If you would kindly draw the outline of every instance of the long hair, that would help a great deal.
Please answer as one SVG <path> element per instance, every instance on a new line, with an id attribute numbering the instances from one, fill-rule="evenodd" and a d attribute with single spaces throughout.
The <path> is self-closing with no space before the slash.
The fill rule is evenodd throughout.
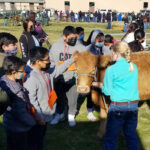
<path id="1" fill-rule="evenodd" d="M 124 57 L 126 60 L 126 61 L 130 63 L 130 67 L 129 70 L 130 72 L 134 71 L 134 68 L 133 63 L 130 62 L 131 55 L 131 51 L 130 48 L 126 42 L 121 42 L 123 41 L 116 43 L 113 47 L 113 51 L 115 52 L 119 52 L 123 58 Z"/>

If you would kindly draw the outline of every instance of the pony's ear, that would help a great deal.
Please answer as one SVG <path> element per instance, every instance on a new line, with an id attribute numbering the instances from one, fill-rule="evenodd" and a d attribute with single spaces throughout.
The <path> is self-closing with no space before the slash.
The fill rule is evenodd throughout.
<path id="1" fill-rule="evenodd" d="M 111 61 L 112 63 L 112 59 L 110 55 L 99 55 L 98 67 L 103 68 L 107 67 L 107 66 Z"/>
<path id="2" fill-rule="evenodd" d="M 79 55 L 79 51 L 76 50 L 73 54 L 73 56 L 78 56 Z"/>

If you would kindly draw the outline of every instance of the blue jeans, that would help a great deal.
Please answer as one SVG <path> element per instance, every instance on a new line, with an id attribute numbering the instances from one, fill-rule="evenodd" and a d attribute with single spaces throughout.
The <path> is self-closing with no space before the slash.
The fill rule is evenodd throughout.
<path id="1" fill-rule="evenodd" d="M 127 32 L 128 24 L 129 23 L 125 23 L 124 26 L 123 32 Z"/>
<path id="2" fill-rule="evenodd" d="M 144 32 L 147 28 L 147 22 L 144 22 Z"/>
<path id="3" fill-rule="evenodd" d="M 111 29 L 112 28 L 112 24 L 111 21 L 108 21 L 108 24 L 107 29 Z"/>
<path id="4" fill-rule="evenodd" d="M 128 150 L 139 150 L 138 143 L 137 134 L 136 136 L 136 131 L 138 116 L 138 105 L 137 103 L 133 104 L 128 103 L 130 104 L 126 105 L 121 105 L 111 104 L 109 108 L 108 116 L 107 121 L 106 130 L 104 142 L 104 150 L 115 150 L 116 148 L 116 144 L 117 136 L 119 133 L 122 128 L 126 139 L 126 141 L 128 146 Z"/>

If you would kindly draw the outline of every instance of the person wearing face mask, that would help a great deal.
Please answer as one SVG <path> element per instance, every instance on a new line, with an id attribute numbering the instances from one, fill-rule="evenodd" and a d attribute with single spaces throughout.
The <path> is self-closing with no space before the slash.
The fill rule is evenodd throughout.
<path id="1" fill-rule="evenodd" d="M 54 68 L 46 70 L 50 67 L 51 60 L 49 58 L 49 52 L 46 48 L 40 47 L 33 47 L 35 48 L 31 49 L 30 55 L 29 55 L 32 66 L 32 71 L 27 79 L 24 83 L 25 88 L 28 92 L 29 98 L 31 103 L 35 109 L 36 113 L 38 117 L 38 121 L 36 125 L 31 129 L 30 134 L 29 146 L 32 148 L 27 150 L 43 150 L 44 139 L 47 126 L 47 123 L 52 119 L 54 112 L 55 114 L 57 96 L 56 95 L 54 89 L 54 79 L 55 79 L 67 69 L 77 58 L 76 56 L 72 57 L 64 62 L 64 64 L 63 64 Z M 55 85 L 58 86 L 60 85 Z"/>
<path id="2" fill-rule="evenodd" d="M 2 76 L 4 72 L 2 70 L 2 65 L 3 61 L 6 56 L 16 56 L 17 52 L 17 48 L 16 44 L 18 41 L 16 37 L 9 33 L 3 32 L 1 32 L 0 35 L 0 77 Z"/>
<path id="3" fill-rule="evenodd" d="M 24 71 L 25 64 L 20 58 L 13 56 L 6 56 L 3 62 L 3 68 L 5 72 L 5 73 L 0 79 L 0 85 L 3 90 L 7 93 L 10 98 L 10 104 L 7 108 L 3 115 L 3 125 L 5 129 L 7 140 L 7 145 L 6 145 L 8 150 L 30 150 L 28 143 L 29 131 L 36 123 L 36 121 L 33 116 L 30 112 L 30 104 L 28 98 L 27 92 L 20 83 L 19 81 L 22 79 Z"/>
<path id="4" fill-rule="evenodd" d="M 104 43 L 104 33 L 103 35 L 102 31 L 98 30 L 93 30 L 95 31 L 92 31 L 90 35 L 88 41 L 90 38 L 90 43 L 91 43 L 88 47 L 87 45 L 88 52 L 89 50 L 92 54 L 97 55 L 101 55 L 102 53 L 102 48 L 104 44 L 103 41 Z M 94 108 L 94 104 L 91 99 L 91 94 L 90 92 L 87 96 L 87 107 L 88 113 L 87 118 L 93 122 L 97 121 L 98 119 L 94 116 L 93 112 Z"/>
<path id="5" fill-rule="evenodd" d="M 81 43 L 82 44 L 85 46 L 86 46 L 86 42 L 84 40 L 84 29 L 81 27 L 76 27 L 76 32 L 77 38 Z"/>
<path id="6" fill-rule="evenodd" d="M 144 43 L 145 38 L 145 34 L 144 30 L 140 29 L 139 29 L 135 31 L 134 36 L 135 40 L 132 42 L 128 43 L 131 50 L 133 52 L 143 51 L 144 49 L 142 45 L 143 41 Z"/>
<path id="7" fill-rule="evenodd" d="M 22 58 L 22 60 L 26 62 L 27 63 L 29 59 L 29 53 L 31 49 L 35 46 L 40 46 L 38 39 L 36 38 L 37 32 L 35 30 L 34 24 L 32 20 L 28 19 L 27 19 L 23 22 L 23 26 L 24 30 L 19 40 L 21 52 Z"/>
<path id="8" fill-rule="evenodd" d="M 93 32 L 92 30 L 91 40 L 90 38 L 91 44 L 87 46 L 87 48 L 91 53 L 95 55 L 99 55 L 102 54 L 102 48 L 104 44 L 104 35 L 101 30 L 94 30 Z"/>
<path id="9" fill-rule="evenodd" d="M 16 44 L 18 41 L 16 37 L 9 33 L 5 32 L 1 32 L 0 35 L 0 53 L 3 53 L 7 56 L 16 56 L 17 52 L 17 48 Z"/>
<path id="10" fill-rule="evenodd" d="M 75 84 L 75 67 L 71 68 L 58 77 L 56 83 L 55 81 L 56 92 L 58 97 L 57 102 L 56 114 L 51 122 L 53 125 L 58 123 L 62 120 L 64 120 L 64 110 L 66 106 L 66 101 L 68 104 L 68 122 L 70 127 L 72 127 L 76 125 L 75 119 L 75 115 L 77 111 L 77 101 L 78 97 L 77 88 Z M 61 36 L 60 40 L 54 43 L 51 48 L 50 51 L 49 56 L 50 54 L 51 66 L 52 68 L 55 67 L 72 57 L 73 53 L 77 50 L 80 52 L 85 51 L 86 49 L 86 47 L 81 44 L 77 39 L 76 35 L 76 31 L 74 27 L 70 26 L 66 26 L 63 31 L 63 35 Z"/>
<path id="11" fill-rule="evenodd" d="M 2 67 L 3 61 L 4 60 L 6 56 L 16 56 L 17 52 L 17 48 L 16 44 L 18 40 L 17 41 L 16 37 L 9 33 L 5 32 L 1 32 L 0 35 L 0 77 L 4 75 L 5 72 L 4 71 Z M 0 115 L 4 113 L 10 103 L 8 94 L 0 87 Z"/>

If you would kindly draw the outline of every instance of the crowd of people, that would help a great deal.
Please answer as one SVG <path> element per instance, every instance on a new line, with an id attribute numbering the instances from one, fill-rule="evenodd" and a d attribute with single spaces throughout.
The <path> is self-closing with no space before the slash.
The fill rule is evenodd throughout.
<path id="1" fill-rule="evenodd" d="M 84 12 L 80 11 L 77 13 L 76 13 L 72 11 L 67 10 L 66 12 L 62 11 L 58 11 L 56 10 L 53 15 L 55 20 L 64 21 L 69 22 L 67 21 L 76 22 L 100 22 L 104 23 L 107 22 L 108 24 L 107 29 L 111 29 L 111 23 L 114 21 L 124 21 L 124 27 L 123 31 L 126 32 L 127 32 L 128 25 L 132 22 L 138 22 L 142 25 L 143 23 L 143 27 L 145 31 L 150 25 L 150 14 L 144 14 L 140 13 L 136 14 L 134 12 L 132 13 L 118 13 L 114 11 L 109 10 L 108 12 L 94 11 L 96 12 Z"/>
<path id="2" fill-rule="evenodd" d="M 131 52 L 136 52 L 144 50 L 145 34 L 144 30 L 135 23 L 131 23 L 125 36 L 123 37 L 121 42 L 117 42 L 109 33 L 105 35 L 102 31 L 98 29 L 91 32 L 87 41 L 84 38 L 84 28 L 80 27 L 66 26 L 63 31 L 60 39 L 51 46 L 50 51 L 42 46 L 43 42 L 47 41 L 48 36 L 36 20 L 36 13 L 31 12 L 28 17 L 23 23 L 23 32 L 20 36 L 18 48 L 16 44 L 18 41 L 15 36 L 5 32 L 0 32 L 0 114 L 3 114 L 3 123 L 6 133 L 8 150 L 43 150 L 45 136 L 48 124 L 53 125 L 57 124 L 61 121 L 68 119 L 68 123 L 69 127 L 73 127 L 77 124 L 75 119 L 77 112 L 77 101 L 79 96 L 75 82 L 75 70 L 71 67 L 73 63 L 77 61 L 78 57 L 72 55 L 77 49 L 79 52 L 88 51 L 94 55 L 110 55 L 116 63 L 108 68 L 106 71 L 103 83 L 94 82 L 93 86 L 101 87 L 104 94 L 110 96 L 112 102 L 109 109 L 107 126 L 104 144 L 104 150 L 115 149 L 116 142 L 116 138 L 121 128 L 124 127 L 124 132 L 127 139 L 128 148 L 131 149 L 138 150 L 138 141 L 136 136 L 136 132 L 138 108 L 138 102 L 139 98 L 137 85 L 138 79 L 138 70 L 135 64 L 130 63 L 130 58 Z M 87 96 L 87 109 L 88 113 L 87 118 L 93 122 L 98 120 L 93 113 L 94 105 L 91 99 L 91 95 L 90 92 Z M 124 114 L 119 115 L 117 111 L 118 109 L 124 112 Z M 16 57 L 17 51 L 22 57 L 20 58 Z M 114 91 L 120 91 L 120 95 L 116 95 Z M 131 88 L 133 89 L 127 91 L 126 89 Z"/>

